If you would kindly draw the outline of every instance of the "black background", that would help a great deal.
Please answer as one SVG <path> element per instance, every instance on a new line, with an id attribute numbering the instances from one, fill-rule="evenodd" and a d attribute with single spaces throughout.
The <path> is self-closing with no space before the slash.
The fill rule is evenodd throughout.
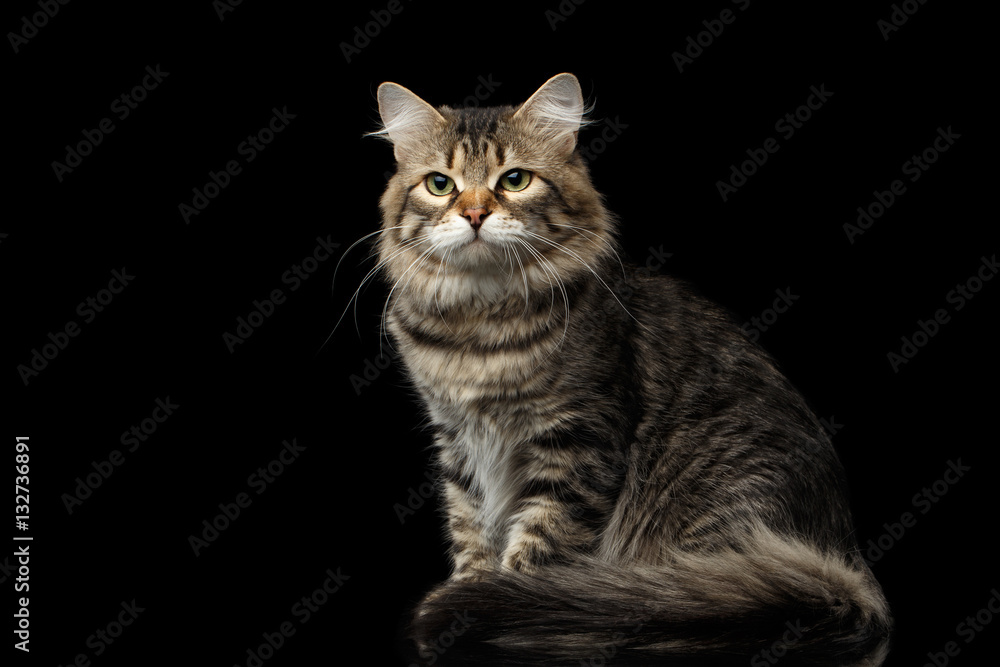
<path id="1" fill-rule="evenodd" d="M 461 104 L 486 79 L 497 85 L 484 104 L 518 104 L 556 72 L 576 72 L 599 123 L 580 137 L 594 152 L 592 178 L 622 222 L 623 246 L 641 263 L 653 247 L 672 254 L 660 270 L 686 279 L 744 320 L 762 314 L 782 288 L 800 297 L 760 339 L 822 416 L 837 425 L 834 441 L 850 476 L 859 542 L 877 539 L 908 510 L 917 520 L 874 564 L 898 620 L 891 665 L 922 664 L 952 640 L 961 648 L 954 664 L 980 664 L 1000 646 L 1000 623 L 988 625 L 968 644 L 955 626 L 984 607 L 998 585 L 994 471 L 997 281 L 988 282 L 960 311 L 945 296 L 998 251 L 991 195 L 995 156 L 985 115 L 989 89 L 979 11 L 927 2 L 886 40 L 877 25 L 894 11 L 889 2 L 848 9 L 829 3 L 702 2 L 652 8 L 591 0 L 580 5 L 552 2 L 484 7 L 404 1 L 393 16 L 382 2 L 329 5 L 248 1 L 219 16 L 218 3 L 67 3 L 16 51 L 6 39 L 7 177 L 0 254 L 4 288 L 4 449 L 12 462 L 15 436 L 30 435 L 30 656 L 14 650 L 17 663 L 70 664 L 82 652 L 96 665 L 166 663 L 238 665 L 285 621 L 297 630 L 265 664 L 342 663 L 360 649 L 375 664 L 406 664 L 395 638 L 406 608 L 447 572 L 434 496 L 401 522 L 397 511 L 425 481 L 429 435 L 395 362 L 364 386 L 353 382 L 380 353 L 379 318 L 387 289 L 375 279 L 324 345 L 372 263 L 367 244 L 354 249 L 333 274 L 344 250 L 379 225 L 377 201 L 393 160 L 389 147 L 362 134 L 376 128 L 375 88 L 384 79 L 404 84 L 434 104 Z M 715 185 L 770 136 L 781 148 L 724 203 Z M 842 228 L 897 178 L 908 190 L 853 244 Z M 177 208 L 235 158 L 243 169 L 188 225 Z M 231 353 L 222 337 L 276 288 L 288 299 Z M 897 373 L 886 358 L 941 307 L 952 317 Z M 60 182 L 51 166 L 107 116 L 116 127 Z M 188 541 L 243 491 L 253 502 L 196 557 Z M 18 370 L 72 319 L 82 329 L 27 385 Z M 729 7 L 736 17 L 681 73 L 671 57 Z M 961 137 L 914 183 L 901 166 L 949 127 Z M 145 611 L 99 656 L 87 639 L 134 599 Z M 775 131 L 775 123 L 822 85 L 833 94 L 790 139 Z M 293 439 L 306 449 L 260 495 L 247 479 Z M 957 460 L 972 468 L 924 515 L 911 500 Z M 119 439 L 167 397 L 180 407 L 131 453 Z M 90 323 L 75 310 L 123 268 L 135 278 Z M 117 449 L 125 461 L 70 514 L 63 499 Z M 296 291 L 281 276 L 317 247 L 317 236 L 341 244 Z M 251 163 L 238 153 L 239 144 L 268 124 L 276 107 L 295 116 Z M 122 121 L 110 106 L 157 65 L 169 75 Z M 328 569 L 350 578 L 304 624 L 292 607 L 322 585 Z M 6 6 L 3 32 L 18 32 L 40 6 L 20 1 Z M 371 10 L 392 19 L 347 60 L 341 45 L 376 27 Z M 611 142 L 594 144 L 609 120 L 620 129 Z M 15 574 L 0 574 L 12 610 Z"/>

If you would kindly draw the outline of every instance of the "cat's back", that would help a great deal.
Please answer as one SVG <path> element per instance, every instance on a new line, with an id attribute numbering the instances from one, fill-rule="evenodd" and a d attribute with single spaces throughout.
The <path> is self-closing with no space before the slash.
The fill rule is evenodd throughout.
<path id="1" fill-rule="evenodd" d="M 636 474 L 621 495 L 629 500 L 613 520 L 639 541 L 629 548 L 657 550 L 679 544 L 695 548 L 730 541 L 729 529 L 763 516 L 774 529 L 790 534 L 808 534 L 818 542 L 835 544 L 850 540 L 850 516 L 843 473 L 828 434 L 807 403 L 769 354 L 745 335 L 733 316 L 680 281 L 664 275 L 645 276 L 638 272 L 625 292 L 625 304 L 634 321 L 630 341 L 637 363 L 631 377 L 642 408 L 632 439 L 631 468 Z"/>

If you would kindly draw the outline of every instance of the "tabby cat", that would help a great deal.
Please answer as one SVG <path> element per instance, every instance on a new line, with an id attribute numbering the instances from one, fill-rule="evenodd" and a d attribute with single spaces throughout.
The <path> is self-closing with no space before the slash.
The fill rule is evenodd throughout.
<path id="1" fill-rule="evenodd" d="M 389 282 L 384 321 L 432 425 L 454 573 L 419 604 L 410 626 L 420 656 L 429 663 L 472 652 L 588 664 L 606 655 L 655 656 L 676 665 L 726 659 L 763 666 L 788 655 L 787 664 L 879 665 L 887 654 L 891 620 L 881 589 L 856 548 L 841 466 L 824 428 L 767 354 L 750 342 L 731 317 L 674 279 L 637 270 L 619 259 L 616 219 L 605 208 L 576 145 L 586 111 L 577 77 L 565 72 L 550 79 L 519 107 L 435 108 L 401 85 L 383 82 L 377 94 L 383 137 L 391 142 L 398 167 L 382 196 L 378 266 Z"/>

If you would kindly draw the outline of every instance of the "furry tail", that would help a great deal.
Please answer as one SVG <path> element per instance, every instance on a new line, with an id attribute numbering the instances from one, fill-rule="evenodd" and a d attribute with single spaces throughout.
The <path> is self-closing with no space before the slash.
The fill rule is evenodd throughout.
<path id="1" fill-rule="evenodd" d="M 741 664 L 762 667 L 783 662 L 790 665 L 879 666 L 887 654 L 891 620 L 881 589 L 863 562 L 852 566 L 842 558 L 821 554 L 815 547 L 764 531 L 738 551 L 709 554 L 677 554 L 664 566 L 624 567 L 595 559 L 545 569 L 533 575 L 510 571 L 491 573 L 478 580 L 446 580 L 419 607 L 410 628 L 425 664 L 513 664 L 538 661 L 546 665 L 602 665 L 615 655 L 625 664 L 668 664 L 674 665 Z"/>

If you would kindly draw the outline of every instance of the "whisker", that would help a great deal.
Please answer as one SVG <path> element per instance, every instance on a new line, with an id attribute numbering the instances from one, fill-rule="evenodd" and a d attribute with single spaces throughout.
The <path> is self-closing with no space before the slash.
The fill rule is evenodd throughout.
<path id="1" fill-rule="evenodd" d="M 548 222 L 553 226 L 570 228 L 578 233 L 583 232 L 590 234 L 599 240 L 604 242 L 610 252 L 614 255 L 618 262 L 622 271 L 623 278 L 627 279 L 627 275 L 624 266 L 624 264 L 615 246 L 606 236 L 598 234 L 592 230 L 579 226 L 563 223 Z M 592 240 L 585 237 L 585 240 L 593 242 Z"/>
<path id="2" fill-rule="evenodd" d="M 517 239 L 531 254 L 537 258 L 540 267 L 549 275 L 549 271 L 558 285 L 563 298 L 565 311 L 564 316 L 564 324 L 562 333 L 559 340 L 546 356 L 535 365 L 532 371 L 536 370 L 558 350 L 562 347 L 568 332 L 570 315 L 569 301 L 564 282 L 558 275 L 554 265 L 546 258 L 523 239 Z M 551 291 L 552 284 L 550 283 L 551 304 L 549 315 L 550 321 L 554 305 L 554 291 Z M 548 265 L 552 269 L 546 269 L 544 265 Z"/>
<path id="3" fill-rule="evenodd" d="M 631 313 L 600 275 L 582 258 L 578 254 L 562 245 L 531 231 L 524 230 L 525 234 L 566 253 L 576 259 L 580 264 L 588 269 L 608 291 L 616 301 L 630 317 L 638 324 L 643 325 Z"/>
<path id="4" fill-rule="evenodd" d="M 438 278 L 444 268 L 444 281 L 447 282 L 447 270 L 449 261 L 454 248 L 447 249 L 444 257 L 440 263 L 435 277 L 434 292 L 434 299 L 438 314 L 448 331 L 455 335 L 455 334 L 441 310 L 439 299 L 439 285 Z"/>
<path id="5" fill-rule="evenodd" d="M 381 341 L 383 337 L 389 342 L 388 336 L 386 334 L 386 321 L 389 305 L 393 295 L 400 282 L 416 267 L 422 266 L 426 258 L 440 246 L 440 242 L 436 242 L 429 247 L 420 254 L 399 277 L 390 290 L 385 302 L 382 313 L 381 323 L 380 344 L 380 354 L 382 350 Z M 403 287 L 404 291 L 409 284 L 408 280 Z"/>
<path id="6" fill-rule="evenodd" d="M 354 303 L 354 315 L 356 330 L 360 337 L 360 333 L 357 321 L 357 302 L 360 292 L 377 272 L 383 268 L 388 261 L 418 242 L 418 238 L 403 242 L 402 247 L 391 256 L 377 263 L 375 267 L 369 271 L 361 281 L 349 300 L 342 313 L 335 324 L 330 333 L 315 352 L 314 357 L 327 345 L 336 332 L 347 313 Z M 349 252 L 358 245 L 367 239 L 390 230 L 401 228 L 403 226 L 395 226 L 375 231 L 366 235 L 354 242 L 341 256 L 336 266 L 334 274 L 334 284 L 341 263 Z"/>
<path id="7" fill-rule="evenodd" d="M 403 242 L 400 247 L 387 257 L 379 261 L 373 269 L 365 276 L 352 299 L 354 303 L 353 310 L 356 329 L 360 337 L 360 331 L 358 330 L 357 311 L 360 290 L 382 269 L 386 266 L 394 259 L 411 248 L 417 245 L 424 239 L 425 235 L 421 235 L 408 241 Z"/>
<path id="8" fill-rule="evenodd" d="M 353 243 L 342 254 L 336 265 L 333 278 L 333 284 L 336 285 L 336 278 L 341 264 L 346 257 L 353 249 L 366 240 L 374 236 L 384 233 L 393 229 L 403 229 L 403 224 L 391 227 L 380 229 L 365 235 L 360 238 Z M 368 260 L 373 255 L 369 255 Z"/>
<path id="9" fill-rule="evenodd" d="M 545 275 L 550 287 L 550 305 L 549 318 L 551 318 L 552 312 L 554 305 L 554 286 L 553 279 L 558 281 L 558 277 L 550 273 L 543 263 L 548 261 L 542 255 L 523 239 L 519 238 L 515 238 L 539 264 L 539 266 Z"/>
<path id="10" fill-rule="evenodd" d="M 527 316 L 529 300 L 529 291 L 526 272 L 519 256 L 514 252 L 512 254 L 520 270 L 524 287 L 524 310 L 522 313 L 522 318 Z"/>

